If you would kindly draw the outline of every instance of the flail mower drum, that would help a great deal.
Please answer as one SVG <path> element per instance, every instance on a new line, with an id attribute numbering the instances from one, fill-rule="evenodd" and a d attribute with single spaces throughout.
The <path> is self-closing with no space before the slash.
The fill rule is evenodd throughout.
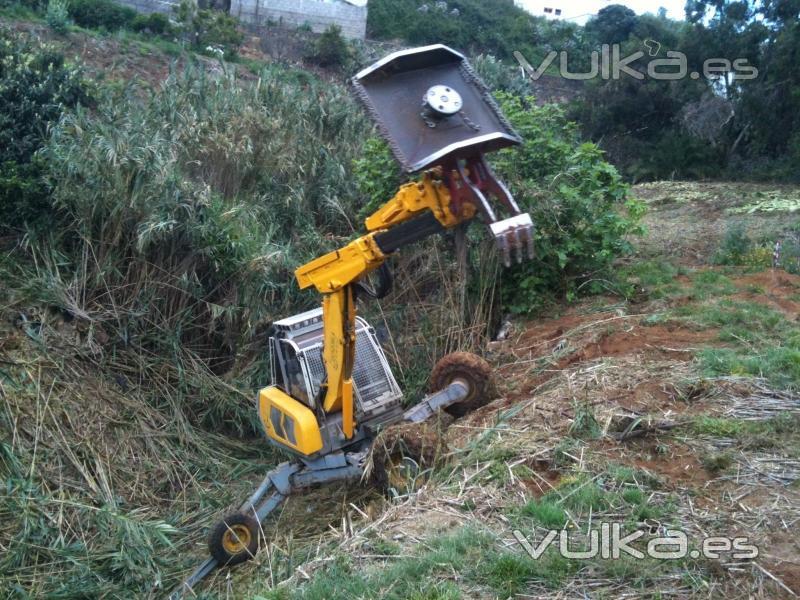
<path id="1" fill-rule="evenodd" d="M 495 175 L 484 158 L 484 154 L 521 143 L 521 139 L 505 118 L 486 87 L 463 55 L 441 44 L 396 52 L 358 73 L 353 81 L 358 96 L 375 122 L 396 158 L 406 172 L 413 173 L 436 166 L 456 175 L 450 179 L 450 192 L 457 206 L 466 197 L 477 202 L 480 215 L 489 226 L 507 267 L 513 254 L 520 263 L 526 255 L 533 259 L 533 225 L 529 215 L 521 211 L 506 187 Z M 500 221 L 486 196 L 494 196 L 511 216 Z"/>

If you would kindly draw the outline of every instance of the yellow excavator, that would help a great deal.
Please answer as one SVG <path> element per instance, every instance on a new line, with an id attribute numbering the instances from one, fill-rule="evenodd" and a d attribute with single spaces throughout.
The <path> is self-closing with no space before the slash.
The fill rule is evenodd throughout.
<path id="1" fill-rule="evenodd" d="M 272 384 L 258 391 L 257 408 L 267 439 L 292 457 L 271 471 L 239 510 L 222 518 L 209 534 L 209 556 L 171 597 L 179 598 L 219 566 L 230 566 L 252 558 L 261 544 L 261 522 L 294 491 L 327 482 L 362 479 L 375 438 L 382 428 L 400 422 L 421 422 L 443 410 L 459 417 L 483 402 L 490 369 L 482 359 L 467 353 L 453 353 L 438 362 L 431 376 L 434 393 L 404 412 L 402 394 L 373 328 L 356 313 L 357 296 L 365 293 L 378 298 L 386 294 L 391 280 L 385 263 L 391 255 L 409 244 L 480 218 L 488 227 L 506 264 L 533 257 L 533 226 L 529 214 L 521 212 L 506 187 L 496 178 L 483 155 L 521 142 L 463 55 L 441 44 L 395 52 L 360 72 L 352 80 L 356 93 L 406 172 L 422 174 L 414 181 L 401 186 L 395 196 L 365 220 L 366 233 L 348 244 L 297 269 L 296 278 L 301 289 L 313 288 L 322 295 L 322 307 L 274 322 L 269 342 Z M 499 220 L 489 198 L 498 203 L 507 215 Z M 380 285 L 369 287 L 366 277 L 376 271 Z"/>

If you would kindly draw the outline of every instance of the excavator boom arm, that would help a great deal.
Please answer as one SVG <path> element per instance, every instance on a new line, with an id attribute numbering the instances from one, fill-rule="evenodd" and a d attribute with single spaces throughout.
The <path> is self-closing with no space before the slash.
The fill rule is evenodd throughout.
<path id="1" fill-rule="evenodd" d="M 498 183 L 482 160 L 473 165 L 474 181 L 468 169 L 461 165 L 448 170 L 438 167 L 425 172 L 419 181 L 403 185 L 394 197 L 365 220 L 368 233 L 352 241 L 345 246 L 316 259 L 297 269 L 296 276 L 301 290 L 314 286 L 323 296 L 323 361 L 327 378 L 322 385 L 323 396 L 322 407 L 326 413 L 342 412 L 342 431 L 348 440 L 353 436 L 355 425 L 352 373 L 355 355 L 355 304 L 354 283 L 382 265 L 391 253 L 409 244 L 469 221 L 478 214 L 482 215 L 506 256 L 512 248 L 520 258 L 524 248 L 530 248 L 532 237 L 530 217 L 519 210 L 504 187 L 498 195 L 514 215 L 502 221 L 497 220 L 481 190 L 492 192 Z"/>
<path id="2" fill-rule="evenodd" d="M 322 408 L 327 413 L 342 411 L 342 431 L 347 439 L 353 436 L 355 424 L 352 373 L 355 355 L 355 304 L 354 283 L 383 264 L 389 254 L 403 246 L 422 238 L 455 226 L 473 217 L 476 212 L 474 206 L 463 208 L 459 216 L 450 211 L 451 199 L 447 186 L 442 182 L 440 170 L 433 170 L 425 173 L 420 181 L 402 186 L 396 195 L 365 221 L 370 232 L 352 241 L 344 247 L 316 259 L 297 269 L 296 276 L 301 289 L 314 286 L 323 296 L 323 360 L 326 376 L 323 386 Z"/>

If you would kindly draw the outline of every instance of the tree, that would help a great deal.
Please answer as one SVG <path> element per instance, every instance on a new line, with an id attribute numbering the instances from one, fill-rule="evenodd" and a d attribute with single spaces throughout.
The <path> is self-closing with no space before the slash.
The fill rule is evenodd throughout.
<path id="1" fill-rule="evenodd" d="M 728 131 L 727 142 L 729 159 L 735 162 L 740 173 L 755 169 L 754 175 L 776 176 L 800 181 L 800 95 L 800 70 L 797 65 L 800 54 L 800 2 L 796 0 L 772 0 L 767 2 L 715 0 L 693 0 L 687 4 L 687 17 L 694 25 L 691 43 L 712 56 L 726 57 L 730 60 L 745 59 L 758 69 L 758 78 L 743 81 L 731 73 L 720 79 L 727 97 L 735 103 L 736 115 Z M 767 160 L 770 164 L 765 173 L 758 165 Z"/>
<path id="2" fill-rule="evenodd" d="M 622 5 L 612 4 L 601 9 L 594 18 L 589 21 L 586 26 L 586 32 L 601 44 L 618 44 L 628 39 L 631 33 L 638 23 L 638 17 L 634 11 Z"/>

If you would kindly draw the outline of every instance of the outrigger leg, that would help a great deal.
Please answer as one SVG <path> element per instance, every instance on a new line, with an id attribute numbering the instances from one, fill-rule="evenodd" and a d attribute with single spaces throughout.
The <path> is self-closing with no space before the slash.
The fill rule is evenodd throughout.
<path id="1" fill-rule="evenodd" d="M 209 550 L 211 555 L 170 595 L 170 600 L 179 600 L 187 593 L 193 593 L 193 588 L 218 567 L 234 565 L 252 558 L 258 550 L 262 534 L 261 523 L 295 491 L 316 484 L 349 479 L 358 479 L 363 475 L 366 451 L 355 453 L 338 452 L 310 462 L 295 461 L 283 463 L 269 472 L 255 491 L 240 507 L 238 511 L 227 516 L 214 527 L 209 536 Z"/>

